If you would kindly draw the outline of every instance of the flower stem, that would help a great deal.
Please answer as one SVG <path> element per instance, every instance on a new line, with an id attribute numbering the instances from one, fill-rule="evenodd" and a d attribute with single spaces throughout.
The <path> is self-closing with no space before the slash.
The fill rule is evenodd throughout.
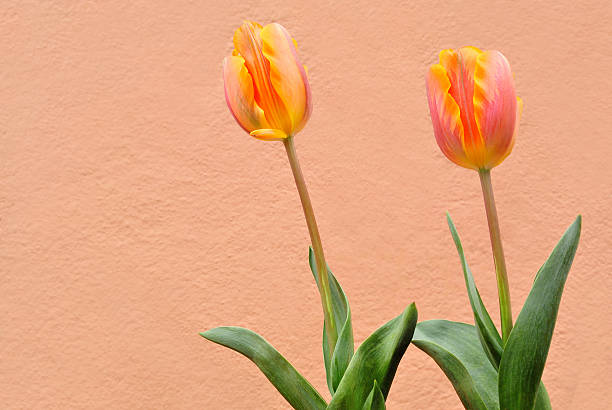
<path id="1" fill-rule="evenodd" d="M 508 278 L 499 225 L 497 212 L 494 197 L 491 180 L 490 170 L 484 169 L 479 171 L 480 180 L 483 194 L 487 217 L 491 243 L 495 267 L 499 298 L 501 322 L 502 328 L 502 339 L 505 344 L 512 329 L 512 317 Z"/>
<path id="2" fill-rule="evenodd" d="M 332 302 L 327 266 L 324 256 L 323 249 L 312 205 L 303 175 L 300 166 L 293 141 L 293 136 L 289 136 L 283 140 L 302 205 L 315 257 L 315 262 L 319 278 L 318 282 L 324 314 L 324 323 L 326 330 L 327 339 L 330 355 L 333 354 L 338 336 L 333 313 Z"/>

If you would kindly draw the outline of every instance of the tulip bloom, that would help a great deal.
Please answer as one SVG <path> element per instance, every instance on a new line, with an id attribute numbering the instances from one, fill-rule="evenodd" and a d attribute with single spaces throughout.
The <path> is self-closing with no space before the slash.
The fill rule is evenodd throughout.
<path id="1" fill-rule="evenodd" d="M 226 102 L 235 119 L 241 127 L 255 137 L 264 140 L 283 140 L 301 130 L 305 125 L 310 115 L 312 108 L 310 87 L 308 81 L 306 71 L 297 54 L 295 42 L 285 28 L 279 24 L 273 23 L 263 27 L 256 23 L 247 21 L 235 31 L 233 42 L 235 48 L 231 56 L 224 58 L 224 81 Z"/>
<path id="2" fill-rule="evenodd" d="M 478 170 L 488 170 L 500 164 L 512 151 L 523 101 L 516 97 L 512 73 L 508 61 L 499 51 L 482 51 L 474 47 L 465 47 L 458 50 L 443 50 L 439 56 L 439 64 L 432 65 L 428 73 L 426 81 L 429 106 L 436 140 L 443 153 L 453 162 L 463 167 Z"/>

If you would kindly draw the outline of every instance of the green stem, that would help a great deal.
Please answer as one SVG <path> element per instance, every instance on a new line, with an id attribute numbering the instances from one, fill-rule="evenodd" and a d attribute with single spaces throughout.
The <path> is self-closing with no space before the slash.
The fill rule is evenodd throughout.
<path id="1" fill-rule="evenodd" d="M 337 340 L 338 335 L 333 313 L 332 302 L 327 266 L 324 256 L 323 249 L 312 205 L 303 175 L 300 166 L 293 141 L 293 137 L 290 136 L 283 140 L 302 205 L 315 257 L 316 266 L 319 278 L 319 288 L 324 314 L 324 324 L 326 329 L 327 341 L 330 354 L 333 354 Z"/>
<path id="2" fill-rule="evenodd" d="M 505 344 L 512 329 L 512 317 L 508 278 L 499 225 L 497 212 L 492 188 L 490 170 L 482 169 L 479 173 L 486 211 L 493 255 L 495 266 L 499 298 L 501 322 L 502 328 L 502 339 Z"/>

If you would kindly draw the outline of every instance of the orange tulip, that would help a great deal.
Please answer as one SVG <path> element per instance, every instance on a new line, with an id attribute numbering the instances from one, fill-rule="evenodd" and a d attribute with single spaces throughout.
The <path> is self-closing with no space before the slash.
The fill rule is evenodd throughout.
<path id="1" fill-rule="evenodd" d="M 465 47 L 458 50 L 443 50 L 439 56 L 440 63 L 432 65 L 428 73 L 426 82 L 429 105 L 436 140 L 443 153 L 453 162 L 463 167 L 478 170 L 488 170 L 500 164 L 512 152 L 523 102 L 516 97 L 512 73 L 508 61 L 499 51 L 482 51 L 474 47 Z"/>
<path id="2" fill-rule="evenodd" d="M 253 136 L 263 140 L 282 140 L 300 131 L 305 125 L 310 115 L 312 108 L 310 89 L 305 68 L 301 63 L 296 50 L 296 43 L 284 27 L 274 22 L 264 27 L 256 23 L 248 21 L 237 29 L 233 37 L 234 49 L 232 55 L 224 59 L 224 80 L 226 101 L 229 108 L 239 125 Z"/>

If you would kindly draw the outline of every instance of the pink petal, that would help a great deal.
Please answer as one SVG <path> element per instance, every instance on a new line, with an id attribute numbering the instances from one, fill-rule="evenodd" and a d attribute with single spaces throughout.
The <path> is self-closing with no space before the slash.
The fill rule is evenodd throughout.
<path id="1" fill-rule="evenodd" d="M 478 56 L 474 73 L 474 92 L 473 99 L 475 119 L 480 133 L 484 139 L 487 150 L 487 167 L 491 167 L 498 163 L 509 154 L 512 147 L 517 119 L 517 102 L 511 70 L 508 61 L 499 51 L 487 51 Z"/>

